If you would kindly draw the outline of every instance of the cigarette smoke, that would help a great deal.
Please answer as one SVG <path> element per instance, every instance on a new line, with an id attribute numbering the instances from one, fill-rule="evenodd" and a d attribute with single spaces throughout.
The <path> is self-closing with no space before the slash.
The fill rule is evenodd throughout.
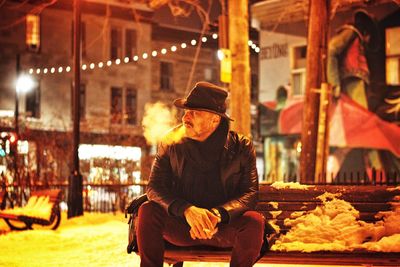
<path id="1" fill-rule="evenodd" d="M 154 145 L 161 141 L 168 144 L 172 142 L 176 142 L 180 140 L 184 135 L 184 131 L 183 127 L 171 132 L 171 128 L 177 124 L 176 115 L 176 110 L 168 108 L 165 104 L 160 102 L 157 102 L 153 104 L 146 104 L 144 117 L 142 123 L 145 138 L 148 143 Z"/>

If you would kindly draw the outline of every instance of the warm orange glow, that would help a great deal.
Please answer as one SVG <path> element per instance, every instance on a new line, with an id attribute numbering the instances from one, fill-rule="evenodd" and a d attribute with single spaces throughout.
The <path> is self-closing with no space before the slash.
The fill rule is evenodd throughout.
<path id="1" fill-rule="evenodd" d="M 166 143 L 177 142 L 183 137 L 184 131 L 172 131 L 168 132 L 176 123 L 176 111 L 168 109 L 166 105 L 160 102 L 156 102 L 158 103 L 146 105 L 145 110 L 145 114 L 142 123 L 144 130 L 144 135 L 148 143 L 152 144 L 156 144 L 161 141 Z"/>
<path id="2" fill-rule="evenodd" d="M 37 15 L 30 14 L 26 16 L 26 44 L 31 48 L 38 49 L 40 45 L 40 17 Z"/>

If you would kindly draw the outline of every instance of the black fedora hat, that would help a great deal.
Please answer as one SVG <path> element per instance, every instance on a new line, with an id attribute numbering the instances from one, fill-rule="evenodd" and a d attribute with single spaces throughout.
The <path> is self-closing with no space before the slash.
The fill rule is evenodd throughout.
<path id="1" fill-rule="evenodd" d="M 208 82 L 198 82 L 193 88 L 190 92 L 186 98 L 179 98 L 174 101 L 174 105 L 179 108 L 186 109 L 194 110 L 207 111 L 221 116 L 230 120 L 232 120 L 226 113 L 226 99 L 228 95 L 227 91 L 223 88 Z"/>

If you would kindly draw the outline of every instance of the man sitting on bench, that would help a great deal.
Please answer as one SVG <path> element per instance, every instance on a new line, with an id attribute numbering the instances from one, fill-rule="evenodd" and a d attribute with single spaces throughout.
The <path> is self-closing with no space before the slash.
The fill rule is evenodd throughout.
<path id="1" fill-rule="evenodd" d="M 150 176 L 147 192 L 148 200 L 139 208 L 137 227 L 137 238 L 142 267 L 162 266 L 164 254 L 164 239 L 175 246 L 196 246 L 201 245 L 232 249 L 230 266 L 242 267 L 253 266 L 259 255 L 263 242 L 264 220 L 261 214 L 252 210 L 257 203 L 258 181 L 255 153 L 252 143 L 248 138 L 229 130 L 230 117 L 226 113 L 226 99 L 228 95 L 225 89 L 206 82 L 198 82 L 187 97 L 175 100 L 173 105 L 184 110 L 182 124 L 174 128 L 167 136 L 183 134 L 181 140 L 160 143 Z"/>

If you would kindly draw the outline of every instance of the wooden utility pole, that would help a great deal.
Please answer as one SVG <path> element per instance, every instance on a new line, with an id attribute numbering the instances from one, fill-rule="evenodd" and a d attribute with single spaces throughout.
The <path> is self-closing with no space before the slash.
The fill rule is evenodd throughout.
<path id="1" fill-rule="evenodd" d="M 249 51 L 248 43 L 249 37 L 248 14 L 248 0 L 228 0 L 229 30 L 229 49 L 231 50 L 232 60 L 232 77 L 230 85 L 230 114 L 235 121 L 232 124 L 232 129 L 249 137 L 251 133 L 250 106 L 250 74 Z"/>
<path id="2" fill-rule="evenodd" d="M 81 17 L 80 0 L 74 0 L 74 64 L 73 62 L 74 70 L 74 77 L 73 92 L 72 96 L 73 100 L 73 151 L 72 155 L 73 165 L 73 169 L 69 178 L 68 197 L 68 218 L 79 216 L 83 215 L 83 200 L 82 191 L 83 187 L 82 178 L 79 168 L 79 157 L 78 153 L 80 128 L 80 82 L 81 48 Z"/>
<path id="3" fill-rule="evenodd" d="M 304 183 L 315 181 L 315 175 L 317 156 L 317 144 L 320 97 L 319 93 L 317 89 L 321 87 L 321 83 L 326 81 L 327 40 L 329 17 L 329 13 L 330 1 L 310 0 L 309 22 L 308 31 L 307 60 L 306 71 L 307 75 L 306 80 L 306 86 L 305 103 L 303 113 L 303 124 L 301 138 L 302 146 L 302 150 L 300 158 L 300 181 Z"/>

